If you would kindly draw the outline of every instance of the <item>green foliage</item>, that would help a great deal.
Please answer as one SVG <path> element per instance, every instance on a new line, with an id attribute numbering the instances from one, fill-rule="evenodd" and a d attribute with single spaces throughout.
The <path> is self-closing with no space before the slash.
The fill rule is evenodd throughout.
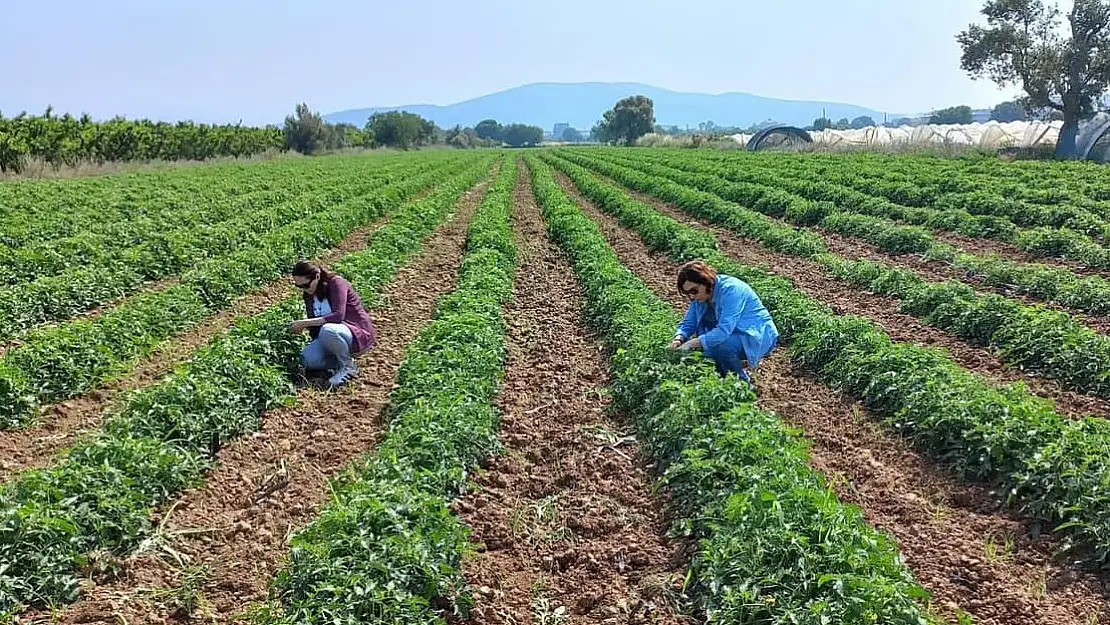
<path id="1" fill-rule="evenodd" d="M 692 228 L 658 214 L 653 218 L 645 213 L 641 221 L 667 225 L 637 230 L 650 246 L 667 251 L 677 262 L 696 255 L 751 284 L 771 311 L 795 361 L 824 380 L 859 399 L 920 448 L 954 465 L 961 476 L 998 485 L 1009 503 L 1027 515 L 1039 527 L 1062 534 L 1062 549 L 1091 564 L 1105 565 L 1110 556 L 1110 423 L 1100 417 L 1072 419 L 1055 412 L 1051 403 L 1030 394 L 1022 384 L 997 386 L 959 366 L 941 351 L 893 342 L 874 322 L 854 316 L 835 316 L 827 306 L 803 294 L 793 284 L 765 269 L 741 265 L 709 246 L 691 247 Z M 995 296 L 978 296 L 962 284 L 928 284 L 910 272 L 864 261 L 851 261 L 828 254 L 814 257 L 836 274 L 880 292 L 905 298 L 903 306 L 932 322 L 974 339 L 988 337 L 1004 347 L 1004 356 L 1032 367 L 1054 368 L 1063 383 L 1072 384 L 1081 379 L 1092 390 L 1101 393 L 1107 383 L 1106 340 L 1054 313 Z M 556 152 L 581 161 L 577 153 Z"/>
<path id="2" fill-rule="evenodd" d="M 930 115 L 928 123 L 933 124 L 971 124 L 974 120 L 973 114 L 970 106 L 964 105 L 960 105 L 935 111 Z"/>
<path id="3" fill-rule="evenodd" d="M 634 145 L 637 140 L 644 135 L 652 132 L 655 124 L 654 107 L 652 100 L 646 96 L 638 95 L 628 97 L 618 101 L 614 107 L 603 114 L 603 118 L 595 127 L 593 133 L 599 141 L 610 143 L 621 143 L 625 145 Z"/>
<path id="4" fill-rule="evenodd" d="M 487 119 L 478 123 L 474 129 L 479 138 L 487 140 L 502 141 L 502 128 L 500 123 L 492 119 Z"/>
<path id="5" fill-rule="evenodd" d="M 1068 315 L 1024 304 L 1000 295 L 980 295 L 968 286 L 957 283 L 933 283 L 919 279 L 910 281 L 904 271 L 884 263 L 842 260 L 823 252 L 825 248 L 811 247 L 807 254 L 798 242 L 810 232 L 794 230 L 780 224 L 756 225 L 757 216 L 739 201 L 767 214 L 779 214 L 782 207 L 806 200 L 759 186 L 734 184 L 712 176 L 689 173 L 678 169 L 641 165 L 637 159 L 620 159 L 654 176 L 667 177 L 739 203 L 698 201 L 696 195 L 652 181 L 650 176 L 630 174 L 622 166 L 602 163 L 571 153 L 568 157 L 612 176 L 616 180 L 645 192 L 664 187 L 658 195 L 697 215 L 725 226 L 744 236 L 757 239 L 771 249 L 814 259 L 826 265 L 833 275 L 861 287 L 900 299 L 902 310 L 972 343 L 999 348 L 1005 362 L 1059 381 L 1066 388 L 1110 399 L 1110 339 L 1071 319 Z M 895 225 L 890 221 L 857 214 L 833 213 L 819 223 L 831 230 L 870 241 L 883 250 L 893 253 L 918 253 L 930 251 L 936 243 L 925 229 Z M 1059 239 L 1067 230 L 1036 229 L 1047 241 L 1077 244 L 1073 238 Z M 889 284 L 901 284 L 900 290 L 889 290 Z"/>
<path id="6" fill-rule="evenodd" d="M 39 158 L 54 166 L 73 165 L 83 162 L 150 160 L 201 160 L 224 156 L 245 156 L 283 147 L 283 136 L 277 127 L 254 128 L 237 125 L 214 125 L 179 122 L 175 124 L 145 120 L 129 120 L 119 117 L 103 122 L 94 122 L 88 114 L 76 119 L 68 113 L 59 117 L 49 107 L 43 116 L 29 116 L 25 112 L 13 118 L 0 117 L 0 172 L 20 172 L 29 157 Z"/>
<path id="7" fill-rule="evenodd" d="M 228 308 L 235 298 L 287 274 L 288 268 L 301 258 L 311 257 L 341 242 L 351 231 L 376 219 L 443 177 L 443 160 L 423 159 L 412 162 L 405 178 L 365 194 L 359 182 L 349 198 L 340 193 L 334 206 L 317 201 L 313 209 L 319 211 L 263 235 L 253 245 L 226 256 L 207 260 L 182 275 L 179 283 L 161 291 L 144 293 L 94 319 L 74 321 L 28 333 L 26 343 L 9 351 L 0 360 L 0 427 L 8 428 L 25 425 L 35 418 L 39 403 L 66 399 L 88 391 L 129 370 L 139 358 L 165 340 L 195 325 L 214 311 Z M 445 160 L 448 167 L 465 166 L 469 161 Z M 374 187 L 374 179 L 369 180 L 367 189 Z"/>
<path id="8" fill-rule="evenodd" d="M 436 317 L 408 348 L 391 401 L 388 434 L 376 452 L 346 471 L 336 485 L 334 501 L 313 523 L 293 537 L 290 562 L 275 578 L 273 599 L 264 616 L 269 623 L 325 624 L 340 622 L 413 623 L 442 623 L 441 610 L 464 618 L 472 601 L 460 569 L 462 558 L 471 551 L 468 530 L 448 508 L 448 502 L 464 490 L 469 472 L 496 450 L 500 417 L 493 405 L 501 380 L 506 353 L 503 305 L 512 295 L 516 260 L 511 221 L 517 167 L 508 161 L 471 224 L 457 289 L 438 303 Z"/>
<path id="9" fill-rule="evenodd" d="M 1103 0 L 1076 0 L 1067 16 L 1068 33 L 1060 28 L 1060 9 L 1054 5 L 1048 8 L 1042 0 L 988 0 L 981 11 L 987 21 L 987 27 L 973 24 L 956 37 L 962 49 L 961 68 L 975 78 L 986 77 L 1000 86 L 1018 85 L 1026 92 L 1020 103 L 1028 109 L 1051 109 L 1062 113 L 1064 123 L 1057 146 L 1057 155 L 1064 157 L 1075 157 L 1078 125 L 1080 118 L 1096 112 L 1098 101 L 1110 85 L 1110 4 Z"/>
<path id="10" fill-rule="evenodd" d="M 810 128 L 815 131 L 820 131 L 833 128 L 835 126 L 834 122 L 830 119 L 826 117 L 822 117 L 814 120 Z"/>
<path id="11" fill-rule="evenodd" d="M 893 541 L 868 526 L 858 509 L 843 504 L 809 465 L 804 442 L 776 417 L 755 408 L 753 391 L 733 376 L 722 379 L 699 353 L 680 359 L 664 349 L 680 318 L 619 262 L 601 232 L 563 192 L 546 166 L 529 160 L 533 171 L 533 189 L 548 221 L 549 233 L 567 252 L 586 291 L 591 321 L 613 353 L 614 397 L 619 408 L 632 415 L 648 450 L 672 495 L 677 530 L 699 540 L 700 551 L 693 561 L 686 588 L 709 623 L 776 622 L 901 623 L 919 625 L 934 621 L 918 602 L 927 596 L 903 564 Z M 575 180 L 582 192 L 638 232 L 654 247 L 670 250 L 675 259 L 721 259 L 711 236 L 694 232 L 562 160 L 555 163 Z"/>
<path id="12" fill-rule="evenodd" d="M 878 125 L 871 116 L 858 116 L 851 121 L 851 128 L 856 129 L 861 129 Z"/>
<path id="13" fill-rule="evenodd" d="M 375 142 L 379 145 L 406 150 L 428 144 L 434 139 L 436 132 L 435 124 L 416 114 L 403 111 L 374 113 L 369 119 L 366 125 L 366 130 L 373 133 Z"/>
<path id="14" fill-rule="evenodd" d="M 990 119 L 996 121 L 1003 123 L 1018 121 L 1025 121 L 1029 119 L 1029 115 L 1021 103 L 1015 100 L 1000 103 L 992 108 Z"/>
<path id="15" fill-rule="evenodd" d="M 163 219 L 151 220 L 149 228 L 113 228 L 100 236 L 82 235 L 62 240 L 49 240 L 18 248 L 0 266 L 8 275 L 33 278 L 31 282 L 20 283 L 17 277 L 0 289 L 0 339 L 26 336 L 29 331 L 46 322 L 61 321 L 141 289 L 150 282 L 179 274 L 206 258 L 209 266 L 246 248 L 262 244 L 267 235 L 304 219 L 313 211 L 371 192 L 386 184 L 395 184 L 414 174 L 410 163 L 393 159 L 359 177 L 357 186 L 344 179 L 363 168 L 329 166 L 330 176 L 313 178 L 319 186 L 294 196 L 289 193 L 299 187 L 261 194 L 244 193 L 233 202 L 215 202 L 220 209 L 213 212 L 214 221 L 197 223 L 196 213 L 204 214 L 202 207 L 190 206 L 183 211 L 172 211 Z M 130 247 L 118 238 L 122 231 L 130 231 L 139 242 Z"/>
<path id="16" fill-rule="evenodd" d="M 543 129 L 535 126 L 514 123 L 506 126 L 502 129 L 501 138 L 503 142 L 511 147 L 537 146 L 543 141 L 544 135 Z"/>
<path id="17" fill-rule="evenodd" d="M 262 413 L 292 397 L 288 376 L 297 369 L 304 336 L 287 333 L 288 323 L 304 314 L 300 296 L 294 295 L 260 315 L 239 320 L 228 334 L 218 337 L 158 385 L 129 394 L 97 435 L 68 451 L 55 467 L 25 473 L 0 488 L 0 556 L 5 565 L 0 571 L 0 614 L 20 612 L 29 605 L 71 601 L 77 597 L 77 572 L 95 549 L 123 556 L 149 534 L 152 508 L 167 501 L 187 487 L 199 483 L 217 451 L 228 442 L 260 427 Z M 420 248 L 425 237 L 448 216 L 460 196 L 488 171 L 490 159 L 477 161 L 427 197 L 404 206 L 393 220 L 375 232 L 367 249 L 348 256 L 337 267 L 369 301 Z"/>

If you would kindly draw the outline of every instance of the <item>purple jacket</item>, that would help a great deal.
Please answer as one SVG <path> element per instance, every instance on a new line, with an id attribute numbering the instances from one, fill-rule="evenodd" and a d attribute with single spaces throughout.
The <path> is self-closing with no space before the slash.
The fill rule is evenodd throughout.
<path id="1" fill-rule="evenodd" d="M 349 282 L 340 276 L 333 274 L 329 282 L 328 299 L 333 312 L 323 317 L 327 323 L 344 323 L 352 332 L 355 342 L 353 353 L 359 353 L 375 345 L 377 336 L 375 327 L 357 292 L 351 286 Z M 306 293 L 304 298 L 308 319 L 315 316 L 313 305 L 314 296 Z M 313 340 L 319 335 L 320 327 L 309 328 Z"/>

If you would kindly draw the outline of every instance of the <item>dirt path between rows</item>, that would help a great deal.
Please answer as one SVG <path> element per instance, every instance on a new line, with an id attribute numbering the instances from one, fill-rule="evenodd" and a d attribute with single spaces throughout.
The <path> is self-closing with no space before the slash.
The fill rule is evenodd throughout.
<path id="1" fill-rule="evenodd" d="M 878 295 L 856 288 L 847 282 L 829 277 L 824 268 L 812 261 L 767 249 L 757 241 L 742 238 L 728 230 L 686 213 L 679 209 L 648 195 L 626 189 L 630 196 L 679 221 L 714 234 L 722 251 L 739 262 L 756 266 L 761 265 L 792 281 L 796 287 L 811 297 L 827 304 L 838 314 L 853 314 L 868 318 L 881 327 L 896 341 L 942 349 L 958 364 L 997 383 L 1021 381 L 1038 396 L 1054 400 L 1060 412 L 1075 417 L 1089 415 L 1110 416 L 1110 400 L 1065 390 L 1056 382 L 1032 373 L 1023 372 L 1004 363 L 994 350 L 974 345 L 938 328 L 926 324 L 914 316 L 898 312 L 899 299 Z"/>
<path id="2" fill-rule="evenodd" d="M 455 289 L 469 223 L 489 187 L 487 180 L 466 193 L 459 203 L 455 217 L 435 231 L 422 251 L 383 292 L 391 307 L 371 311 L 379 336 L 379 345 L 359 358 L 360 374 L 347 388 L 332 392 L 310 388 L 300 391 L 296 405 L 266 413 L 261 431 L 230 444 L 218 453 L 218 466 L 209 474 L 203 487 L 186 492 L 169 511 L 170 519 L 166 526 L 173 549 L 189 558 L 182 566 L 162 552 L 129 557 L 121 580 L 92 588 L 64 616 L 63 623 L 117 622 L 140 623 L 189 622 L 184 614 L 175 612 L 174 600 L 198 599 L 194 620 L 207 623 L 245 622 L 244 614 L 253 602 L 266 600 L 269 585 L 289 551 L 286 538 L 315 519 L 329 500 L 328 480 L 374 447 L 385 429 L 382 418 L 407 346 L 433 317 L 437 299 Z"/>
<path id="3" fill-rule="evenodd" d="M 1048 257 L 1031 254 L 1015 244 L 986 238 L 975 238 L 949 231 L 933 232 L 937 240 L 956 246 L 969 253 L 981 255 L 996 254 L 1014 262 L 1029 263 L 1039 263 L 1061 268 L 1069 269 L 1082 276 L 1098 276 L 1110 279 L 1110 270 L 1088 266 L 1077 260 L 1054 257 Z"/>
<path id="4" fill-rule="evenodd" d="M 957 606 L 974 615 L 979 625 L 1083 625 L 1110 621 L 1109 593 L 1097 577 L 1051 563 L 1051 544 L 1045 540 L 1034 542 L 1027 527 L 1001 509 L 997 498 L 985 489 L 959 482 L 944 468 L 915 452 L 905 441 L 885 431 L 861 404 L 792 368 L 787 348 L 779 348 L 760 366 L 758 406 L 777 414 L 788 424 L 800 428 L 811 442 L 811 464 L 828 478 L 841 500 L 861 506 L 869 523 L 896 538 L 912 572 L 931 593 L 937 610 L 954 624 Z M 623 263 L 648 284 L 656 294 L 684 312 L 687 303 L 675 292 L 673 279 L 678 267 L 664 255 L 650 252 L 635 233 L 622 228 L 615 219 L 603 213 L 575 192 L 580 204 L 601 227 Z"/>
<path id="5" fill-rule="evenodd" d="M 515 238 L 521 255 L 514 298 L 507 307 L 509 354 L 505 383 L 498 402 L 503 416 L 501 439 L 507 450 L 476 478 L 480 488 L 455 504 L 464 521 L 474 529 L 473 540 L 484 547 L 463 565 L 469 583 L 478 589 L 477 604 L 469 622 L 477 624 L 574 623 L 680 623 L 668 598 L 685 569 L 678 551 L 664 537 L 666 528 L 660 506 L 652 497 L 649 466 L 640 458 L 630 423 L 605 415 L 608 366 L 601 344 L 589 335 L 583 318 L 584 296 L 564 255 L 549 241 L 525 171 L 516 188 Z"/>
<path id="6" fill-rule="evenodd" d="M 237 299 L 231 307 L 207 318 L 191 329 L 169 340 L 140 362 L 128 377 L 111 383 L 82 396 L 47 406 L 39 422 L 26 429 L 0 432 L 0 483 L 7 481 L 17 472 L 47 466 L 56 461 L 56 454 L 73 446 L 79 437 L 97 430 L 110 411 L 115 409 L 117 400 L 124 398 L 128 392 L 153 385 L 218 335 L 228 330 L 236 320 L 261 313 L 296 293 L 287 278 L 283 277 Z M 390 221 L 387 216 L 374 224 L 357 230 L 319 259 L 325 264 L 331 263 L 354 251 L 364 248 L 374 232 Z"/>
<path id="7" fill-rule="evenodd" d="M 1018 293 L 1002 286 L 989 286 L 980 279 L 968 276 L 967 272 L 955 266 L 939 261 L 927 261 L 919 254 L 891 254 L 878 250 L 874 245 L 855 238 L 833 233 L 822 228 L 812 228 L 824 237 L 832 252 L 853 260 L 862 259 L 898 265 L 911 270 L 921 277 L 931 281 L 946 281 L 953 280 L 966 283 L 981 293 L 997 293 L 1031 306 L 1041 306 L 1068 314 L 1076 321 L 1099 333 L 1110 335 L 1110 316 L 1102 315 L 1094 315 L 1071 309 L 1059 304 L 1046 302 L 1034 296 Z"/>

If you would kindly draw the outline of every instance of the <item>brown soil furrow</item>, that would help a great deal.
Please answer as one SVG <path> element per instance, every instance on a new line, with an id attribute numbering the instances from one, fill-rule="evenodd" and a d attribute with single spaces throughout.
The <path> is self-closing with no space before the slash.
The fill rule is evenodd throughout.
<path id="1" fill-rule="evenodd" d="M 140 362 L 127 378 L 115 381 L 85 395 L 48 406 L 40 421 L 28 429 L 0 432 L 0 484 L 19 471 L 46 466 L 55 461 L 58 453 L 73 446 L 80 436 L 98 429 L 118 401 L 131 391 L 152 385 L 190 358 L 194 352 L 231 327 L 237 319 L 261 313 L 296 293 L 287 278 L 282 278 L 236 300 L 229 309 L 217 313 L 186 332 L 169 340 Z M 371 234 L 388 222 L 387 217 L 373 225 L 356 231 L 319 259 L 325 264 L 333 262 L 352 252 L 363 248 Z"/>
<path id="2" fill-rule="evenodd" d="M 1039 306 L 1066 313 L 1077 321 L 1100 333 L 1110 335 L 1110 316 L 1089 314 L 1074 310 L 1058 304 L 1046 302 L 1033 296 L 1017 293 L 1005 287 L 996 287 L 987 285 L 980 279 L 968 276 L 966 272 L 952 265 L 938 261 L 928 261 L 918 254 L 892 254 L 878 250 L 874 245 L 855 238 L 842 235 L 828 231 L 823 228 L 813 228 L 824 237 L 832 252 L 850 259 L 865 259 L 877 262 L 896 264 L 910 269 L 923 278 L 932 281 L 944 281 L 953 280 L 967 283 L 981 293 L 997 293 L 1031 306 Z"/>
<path id="3" fill-rule="evenodd" d="M 958 364 L 997 383 L 1022 382 L 1036 395 L 1055 401 L 1059 412 L 1075 417 L 1089 415 L 1110 416 L 1110 401 L 1061 388 L 1057 382 L 1033 373 L 1023 372 L 1004 363 L 994 350 L 972 344 L 943 330 L 926 324 L 914 316 L 898 312 L 900 302 L 895 298 L 873 294 L 828 276 L 824 268 L 814 262 L 765 248 L 758 241 L 742 238 L 726 229 L 695 217 L 645 194 L 629 191 L 631 196 L 684 223 L 712 232 L 717 238 L 721 250 L 737 261 L 755 266 L 761 265 L 792 281 L 796 287 L 815 299 L 825 302 L 838 314 L 852 314 L 868 318 L 881 327 L 896 341 L 942 349 Z"/>
<path id="4" fill-rule="evenodd" d="M 813 443 L 810 452 L 812 466 L 826 475 L 842 501 L 861 506 L 869 524 L 895 537 L 914 575 L 932 594 L 932 602 L 940 614 L 954 622 L 957 607 L 971 613 L 980 625 L 1079 625 L 1110 622 L 1109 593 L 1097 577 L 1054 564 L 1050 556 L 1052 544 L 1047 540 L 1034 541 L 1024 524 L 1002 510 L 998 497 L 984 488 L 959 482 L 950 472 L 913 450 L 907 442 L 886 431 L 866 408 L 791 366 L 787 349 L 780 347 L 761 365 L 757 381 L 760 407 L 778 414 L 788 424 L 800 428 Z M 639 238 L 575 194 L 582 206 L 601 227 L 623 263 L 648 284 L 655 293 L 683 313 L 687 304 L 674 289 L 673 277 L 678 267 L 664 255 L 648 251 Z"/>
<path id="5" fill-rule="evenodd" d="M 1057 267 L 1069 269 L 1082 276 L 1097 276 L 1110 278 L 1110 270 L 1103 269 L 1086 265 L 1076 260 L 1037 256 L 1026 251 L 1014 244 L 987 238 L 975 238 L 952 232 L 935 232 L 934 237 L 938 240 L 956 246 L 969 253 L 981 255 L 996 254 L 1014 262 L 1031 263 L 1039 263 Z"/>
<path id="6" fill-rule="evenodd" d="M 205 622 L 239 622 L 252 602 L 265 601 L 270 583 L 288 553 L 287 537 L 313 520 L 330 499 L 329 480 L 374 447 L 384 430 L 382 419 L 407 345 L 432 318 L 437 299 L 454 289 L 464 250 L 467 227 L 489 184 L 485 181 L 464 195 L 455 217 L 430 237 L 423 252 L 399 272 L 397 278 L 382 291 L 391 306 L 371 312 L 380 337 L 377 347 L 359 357 L 360 375 L 341 391 L 307 389 L 300 392 L 294 405 L 266 413 L 261 430 L 230 444 L 218 453 L 218 463 L 201 487 L 189 491 L 157 515 L 160 523 L 167 514 L 166 534 L 173 549 L 189 559 L 184 567 L 157 549 L 125 559 L 122 579 L 88 589 L 82 600 L 65 612 L 64 623 L 113 622 L 150 623 L 189 619 L 174 610 L 170 597 L 155 597 L 150 592 L 173 593 L 184 587 L 187 570 L 202 567 L 205 573 L 193 596 L 204 599 L 192 616 Z"/>
<path id="7" fill-rule="evenodd" d="M 649 468 L 639 457 L 629 422 L 606 415 L 606 387 L 610 380 L 602 346 L 588 334 L 583 316 L 584 296 L 569 264 L 548 237 L 525 174 L 517 184 L 515 227 L 520 258 L 514 299 L 507 305 L 509 355 L 504 386 L 498 401 L 503 416 L 501 439 L 508 450 L 476 478 L 480 489 L 458 501 L 455 507 L 472 530 L 481 551 L 463 564 L 469 583 L 478 589 L 477 604 L 469 622 L 499 624 L 541 622 L 582 623 L 679 623 L 668 597 L 682 575 L 683 564 L 664 536 L 666 528 L 661 509 L 652 499 Z"/>

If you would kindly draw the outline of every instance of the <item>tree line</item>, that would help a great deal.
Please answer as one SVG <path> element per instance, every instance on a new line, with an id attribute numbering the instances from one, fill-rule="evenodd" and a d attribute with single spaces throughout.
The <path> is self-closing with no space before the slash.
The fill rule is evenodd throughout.
<path id="1" fill-rule="evenodd" d="M 508 146 L 513 147 L 537 146 L 544 140 L 544 131 L 539 127 L 516 123 L 503 126 L 494 119 L 483 120 L 473 127 L 456 126 L 446 130 L 417 114 L 405 111 L 382 112 L 371 115 L 362 129 L 350 124 L 331 124 L 305 104 L 299 104 L 293 115 L 286 117 L 284 125 L 285 148 L 308 154 L 352 147 L 372 148 L 386 147 L 407 150 L 429 145 L 444 145 L 459 149 Z"/>
<path id="2" fill-rule="evenodd" d="M 87 114 L 77 118 L 69 114 L 57 115 L 49 107 L 42 116 L 23 114 L 7 118 L 0 114 L 0 171 L 19 173 L 30 158 L 40 159 L 53 166 L 74 165 L 85 162 L 103 163 L 111 161 L 154 160 L 201 160 L 226 156 L 239 157 L 282 148 L 283 132 L 275 126 L 261 128 L 238 125 L 210 125 L 185 121 L 174 123 L 152 121 L 147 119 L 129 120 L 119 117 L 100 122 L 95 121 Z"/>

